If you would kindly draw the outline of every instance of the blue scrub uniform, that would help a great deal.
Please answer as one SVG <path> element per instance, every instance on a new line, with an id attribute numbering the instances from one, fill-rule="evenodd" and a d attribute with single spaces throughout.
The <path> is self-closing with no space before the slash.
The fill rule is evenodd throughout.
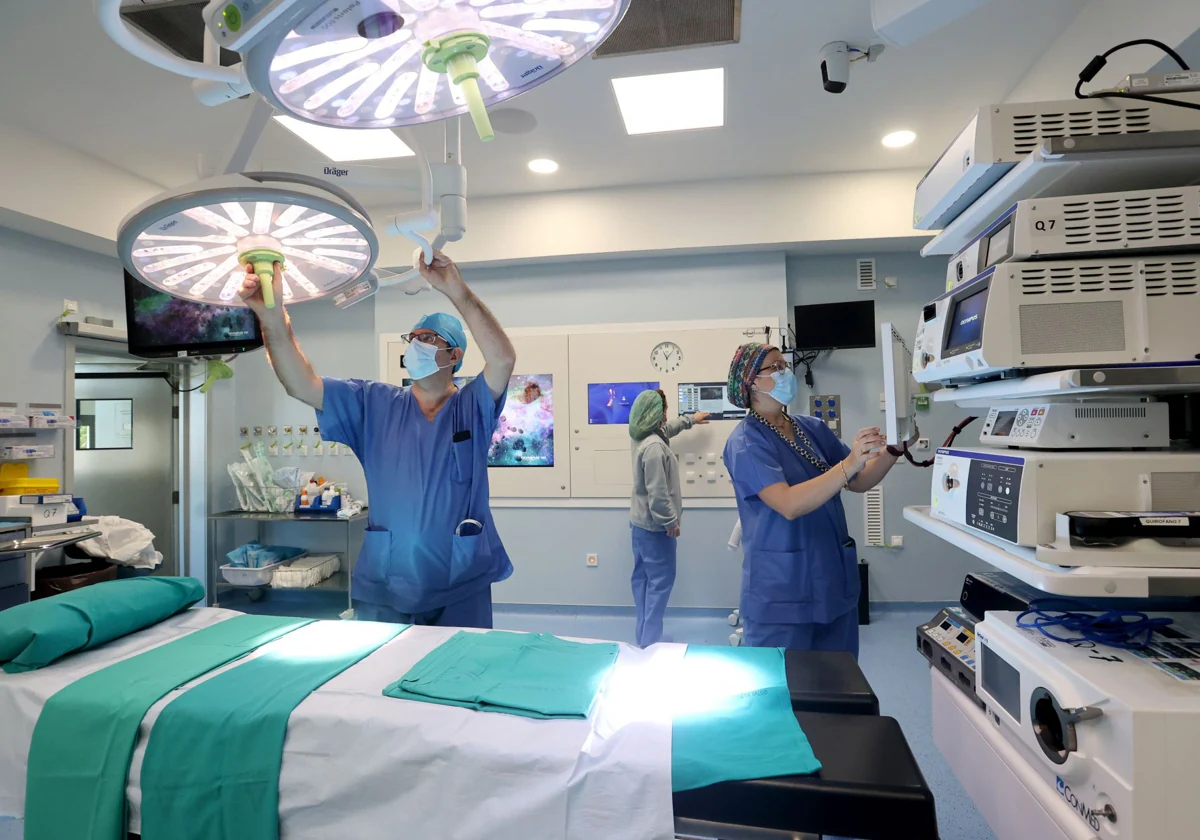
<path id="1" fill-rule="evenodd" d="M 365 619 L 420 624 L 492 628 L 490 585 L 510 577 L 513 567 L 498 535 L 489 506 L 487 452 L 505 399 L 494 400 L 482 375 L 454 394 L 431 421 L 427 420 L 410 390 L 375 381 L 324 378 L 323 411 L 316 413 L 323 439 L 349 445 L 363 466 L 370 500 L 368 526 L 353 577 L 351 593 L 358 616 Z M 459 524 L 470 518 L 483 524 L 482 533 L 456 535 Z"/>
<path id="2" fill-rule="evenodd" d="M 847 650 L 858 656 L 857 604 L 860 590 L 856 547 L 849 535 L 840 493 L 816 510 L 791 522 L 767 506 L 757 495 L 763 488 L 783 482 L 794 486 L 821 474 L 771 429 L 750 416 L 732 432 L 723 455 L 735 488 L 743 532 L 743 576 L 740 609 L 744 624 L 744 641 L 747 645 L 782 647 L 791 649 Z M 796 419 L 818 451 L 814 453 L 834 468 L 850 451 L 821 421 L 802 415 Z"/>

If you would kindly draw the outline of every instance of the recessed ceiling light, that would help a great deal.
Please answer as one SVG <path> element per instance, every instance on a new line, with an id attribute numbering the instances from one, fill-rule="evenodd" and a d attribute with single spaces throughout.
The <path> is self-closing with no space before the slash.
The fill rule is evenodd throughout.
<path id="1" fill-rule="evenodd" d="M 550 174 L 554 173 L 559 169 L 559 165 L 555 161 L 548 159 L 535 159 L 528 162 L 528 168 L 532 171 L 539 174 Z"/>
<path id="2" fill-rule="evenodd" d="M 612 79 L 612 84 L 628 135 L 634 135 L 724 126 L 725 89 L 723 68 L 710 69 Z"/>
<path id="3" fill-rule="evenodd" d="M 916 134 L 908 130 L 901 130 L 890 133 L 883 137 L 882 143 L 885 147 L 892 148 L 899 148 L 907 146 L 913 143 L 916 138 Z"/>
<path id="4" fill-rule="evenodd" d="M 274 119 L 334 162 L 364 161 L 413 156 L 414 152 L 390 129 L 342 129 L 308 123 L 289 116 L 277 115 Z"/>

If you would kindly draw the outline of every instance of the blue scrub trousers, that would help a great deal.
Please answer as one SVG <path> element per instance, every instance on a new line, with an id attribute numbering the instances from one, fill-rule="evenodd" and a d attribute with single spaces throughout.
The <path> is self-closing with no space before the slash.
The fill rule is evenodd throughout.
<path id="1" fill-rule="evenodd" d="M 403 614 L 390 607 L 357 600 L 353 601 L 357 620 L 428 626 L 492 629 L 493 624 L 491 587 L 489 587 L 465 599 L 435 610 L 416 614 Z"/>
<path id="2" fill-rule="evenodd" d="M 638 646 L 645 647 L 661 641 L 663 634 L 663 620 L 676 575 L 677 538 L 670 537 L 664 532 L 653 532 L 631 525 L 634 566 L 632 577 L 632 590 L 637 613 L 636 640 Z"/>
<path id="3" fill-rule="evenodd" d="M 754 622 L 743 618 L 744 631 L 743 644 L 754 647 L 776 647 L 794 650 L 850 651 L 857 660 L 859 649 L 859 634 L 858 613 L 856 607 L 830 623 L 772 624 Z"/>

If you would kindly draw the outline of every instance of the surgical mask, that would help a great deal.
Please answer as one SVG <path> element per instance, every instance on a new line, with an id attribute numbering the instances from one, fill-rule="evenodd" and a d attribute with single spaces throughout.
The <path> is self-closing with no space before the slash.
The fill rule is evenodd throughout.
<path id="1" fill-rule="evenodd" d="M 441 366 L 437 365 L 436 356 L 439 348 L 417 341 L 412 341 L 404 357 L 404 365 L 414 380 L 420 380 L 432 376 L 445 367 L 450 367 L 453 365 Z"/>
<path id="2" fill-rule="evenodd" d="M 790 370 L 774 371 L 770 375 L 775 384 L 772 390 L 765 393 L 785 407 L 791 404 L 797 395 L 798 385 L 794 373 Z"/>

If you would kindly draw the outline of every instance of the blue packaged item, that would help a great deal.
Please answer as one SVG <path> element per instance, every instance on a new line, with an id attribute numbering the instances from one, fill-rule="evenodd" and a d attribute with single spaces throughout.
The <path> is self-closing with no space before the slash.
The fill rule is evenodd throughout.
<path id="1" fill-rule="evenodd" d="M 304 553 L 304 549 L 285 546 L 266 546 L 254 540 L 226 554 L 232 566 L 240 568 L 262 568 L 277 563 L 293 559 Z"/>

